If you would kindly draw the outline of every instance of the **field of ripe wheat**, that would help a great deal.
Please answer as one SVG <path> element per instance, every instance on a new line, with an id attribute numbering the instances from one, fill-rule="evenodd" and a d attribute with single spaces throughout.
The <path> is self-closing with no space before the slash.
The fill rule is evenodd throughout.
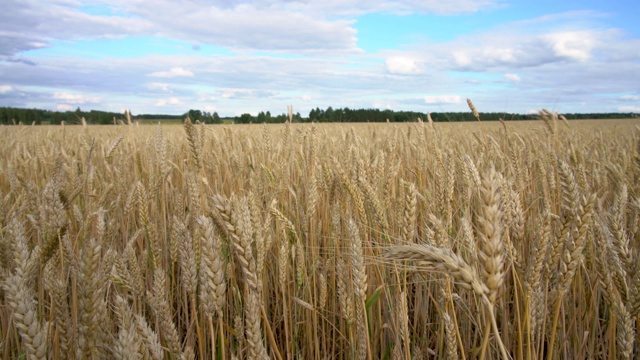
<path id="1" fill-rule="evenodd" d="M 543 111 L 541 121 L 496 123 L 312 124 L 213 126 L 194 124 L 155 126 L 0 126 L 0 355 L 3 359 L 441 359 L 630 359 L 639 357 L 640 294 L 640 121 L 565 121 Z"/>

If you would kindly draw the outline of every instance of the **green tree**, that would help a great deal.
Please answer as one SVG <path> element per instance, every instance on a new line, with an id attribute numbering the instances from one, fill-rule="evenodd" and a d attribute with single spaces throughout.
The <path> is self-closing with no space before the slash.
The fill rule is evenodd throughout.
<path id="1" fill-rule="evenodd" d="M 241 116 L 236 118 L 236 123 L 244 124 L 248 124 L 252 122 L 253 118 L 250 113 L 243 113 Z"/>
<path id="2" fill-rule="evenodd" d="M 335 120 L 334 115 L 334 111 L 332 107 L 330 105 L 326 110 L 324 114 L 325 121 L 330 122 L 334 122 Z"/>
<path id="3" fill-rule="evenodd" d="M 215 124 L 221 124 L 222 122 L 222 121 L 218 113 L 216 112 L 215 111 L 212 115 L 212 122 Z"/>
<path id="4" fill-rule="evenodd" d="M 261 111 L 257 116 L 256 121 L 258 123 L 266 123 L 266 115 L 265 113 Z"/>
<path id="5" fill-rule="evenodd" d="M 201 111 L 199 110 L 190 109 L 187 113 L 186 115 L 189 116 L 189 117 L 193 123 L 202 119 L 203 115 Z"/>

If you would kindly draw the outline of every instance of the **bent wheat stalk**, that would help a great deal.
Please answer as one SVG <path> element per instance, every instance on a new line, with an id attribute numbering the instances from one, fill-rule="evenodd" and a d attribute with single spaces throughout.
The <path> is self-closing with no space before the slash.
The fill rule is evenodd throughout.
<path id="1" fill-rule="evenodd" d="M 450 250 L 429 245 L 423 244 L 412 244 L 392 247 L 387 250 L 384 255 L 385 259 L 393 260 L 416 261 L 418 266 L 423 266 L 428 270 L 442 271 L 448 274 L 463 288 L 471 290 L 480 298 L 487 308 L 490 317 L 491 325 L 495 333 L 499 348 L 503 359 L 509 359 L 498 329 L 494 313 L 494 307 L 493 303 L 489 298 L 490 291 L 486 284 L 481 280 L 474 268 L 469 265 L 465 260 Z"/>

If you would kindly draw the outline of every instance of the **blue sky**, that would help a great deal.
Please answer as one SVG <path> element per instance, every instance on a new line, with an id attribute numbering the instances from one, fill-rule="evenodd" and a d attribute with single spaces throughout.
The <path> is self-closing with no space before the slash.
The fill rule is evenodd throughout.
<path id="1" fill-rule="evenodd" d="M 178 114 L 194 109 L 217 112 L 223 117 L 266 110 L 282 114 L 290 104 L 305 116 L 314 107 L 374 108 L 428 112 L 445 111 L 467 111 L 465 98 L 471 98 L 480 111 L 529 113 L 544 108 L 560 112 L 640 112 L 640 26 L 637 21 L 640 5 L 633 1 L 546 1 L 454 0 L 328 0 L 324 1 L 222 0 L 149 1 L 142 0 L 5 0 L 0 18 L 0 105 L 58 110 L 83 109 Z"/>

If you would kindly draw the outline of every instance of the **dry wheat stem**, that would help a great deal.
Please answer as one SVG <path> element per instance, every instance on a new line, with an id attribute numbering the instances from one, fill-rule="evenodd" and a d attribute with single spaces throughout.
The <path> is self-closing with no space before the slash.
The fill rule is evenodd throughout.
<path id="1" fill-rule="evenodd" d="M 488 297 L 491 293 L 489 288 L 481 280 L 475 270 L 460 257 L 449 250 L 427 245 L 412 244 L 408 245 L 391 247 L 385 251 L 385 257 L 389 259 L 402 260 L 410 260 L 417 261 L 419 265 L 424 266 L 428 269 L 438 270 L 450 275 L 458 285 L 468 289 L 473 290 L 476 295 L 480 297 L 487 307 L 490 317 L 491 322 L 490 326 L 493 326 L 501 353 L 504 359 L 510 359 L 508 357 L 495 320 L 493 301 Z"/>

